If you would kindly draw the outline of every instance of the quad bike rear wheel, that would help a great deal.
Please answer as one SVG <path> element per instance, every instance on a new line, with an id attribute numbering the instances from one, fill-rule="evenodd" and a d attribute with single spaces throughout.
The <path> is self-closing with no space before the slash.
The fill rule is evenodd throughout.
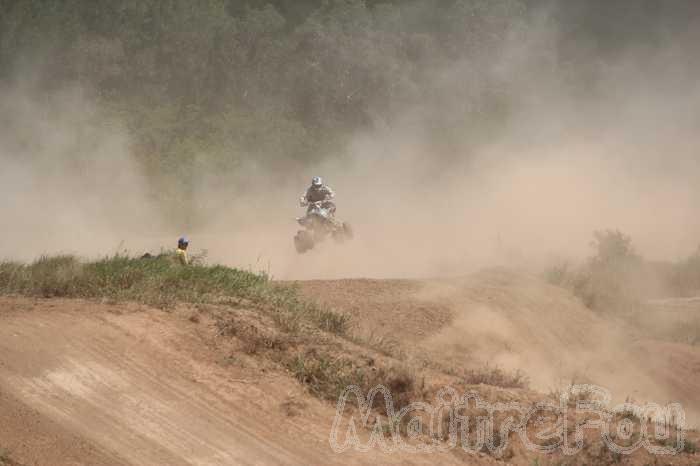
<path id="1" fill-rule="evenodd" d="M 333 236 L 334 240 L 338 243 L 342 243 L 353 238 L 353 232 L 351 227 L 349 223 L 344 222 L 333 232 Z"/>
<path id="2" fill-rule="evenodd" d="M 345 238 L 349 240 L 353 239 L 354 235 L 353 229 L 352 228 L 350 224 L 346 222 L 343 222 L 342 226 Z"/>

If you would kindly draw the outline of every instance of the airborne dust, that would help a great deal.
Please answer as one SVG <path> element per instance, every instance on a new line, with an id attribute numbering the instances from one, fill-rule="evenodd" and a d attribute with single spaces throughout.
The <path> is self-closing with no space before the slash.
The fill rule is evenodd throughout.
<path id="1" fill-rule="evenodd" d="M 496 56 L 478 65 L 457 62 L 447 68 L 430 70 L 430 98 L 399 100 L 393 120 L 376 121 L 373 129 L 355 133 L 348 144 L 316 163 L 279 173 L 251 161 L 238 167 L 234 178 L 248 181 L 242 190 L 214 167 L 197 165 L 191 175 L 195 182 L 171 180 L 170 190 L 187 184 L 195 217 L 178 208 L 161 209 L 157 201 L 157 189 L 130 152 L 130 136 L 117 119 L 106 117 L 89 93 L 77 85 L 55 92 L 37 92 L 28 68 L 0 89 L 0 144 L 3 233 L 0 252 L 4 258 L 30 259 L 45 253 L 65 252 L 94 257 L 126 249 L 135 254 L 168 246 L 183 232 L 191 236 L 193 250 L 206 249 L 210 261 L 265 271 L 280 279 L 359 277 L 427 277 L 459 275 L 496 263 L 534 269 L 552 259 L 585 256 L 592 230 L 615 227 L 631 235 L 640 252 L 652 259 L 674 260 L 688 255 L 700 243 L 698 128 L 700 124 L 700 86 L 694 64 L 684 54 L 695 33 L 686 31 L 653 45 L 625 48 L 611 66 L 598 64 L 595 56 L 562 57 L 548 51 L 559 38 L 544 9 L 529 20 L 536 31 L 506 40 Z M 313 175 L 321 175 L 337 192 L 338 216 L 354 225 L 356 240 L 340 247 L 328 243 L 301 257 L 293 251 L 294 217 L 303 214 L 296 201 Z M 476 142 L 470 129 L 482 121 L 458 119 L 467 93 L 480 94 L 494 81 L 508 85 L 510 113 L 504 125 Z M 546 66 L 554 57 L 562 62 L 577 59 L 576 72 L 593 83 L 573 88 Z M 445 138 L 435 137 L 436 124 Z"/>
<path id="2" fill-rule="evenodd" d="M 135 254 L 173 247 L 178 235 L 188 234 L 193 252 L 206 249 L 209 261 L 270 273 L 276 279 L 387 278 L 426 278 L 459 276 L 495 265 L 537 272 L 554 259 L 587 257 L 593 230 L 615 228 L 631 235 L 639 252 L 649 259 L 674 260 L 688 256 L 700 244 L 700 155 L 697 143 L 700 125 L 700 69 L 687 53 L 700 41 L 699 28 L 681 29 L 657 41 L 621 47 L 613 59 L 602 60 L 591 50 L 570 57 L 556 47 L 560 34 L 545 8 L 531 16 L 527 34 L 514 32 L 489 59 L 426 69 L 425 93 L 398 97 L 392 119 L 378 118 L 370 128 L 350 134 L 349 142 L 314 164 L 292 166 L 281 160 L 279 169 L 250 160 L 225 173 L 214 166 L 195 164 L 187 177 L 169 179 L 169 190 L 187 189 L 188 205 L 163 207 L 159 200 L 160 186 L 133 155 L 131 136 L 118 119 L 103 110 L 94 95 L 77 83 L 55 91 L 38 90 L 31 77 L 39 71 L 26 67 L 0 86 L 0 212 L 3 228 L 0 257 L 30 260 L 42 254 L 69 253 L 92 257 L 126 251 Z M 562 362 L 605 381 L 607 355 L 625 349 L 617 330 L 596 320 L 583 322 L 577 331 L 606 329 L 604 346 L 580 336 L 579 346 L 569 348 L 570 333 L 544 347 L 536 340 L 523 340 L 514 319 L 475 305 L 467 310 L 457 307 L 458 319 L 439 335 L 443 344 L 466 339 L 483 342 L 477 355 L 511 369 L 524 368 L 533 375 L 546 368 L 535 384 L 544 389 L 555 377 L 572 374 L 552 367 L 546 355 L 555 347 L 567 348 Z M 337 193 L 338 217 L 352 223 L 357 238 L 345 245 L 325 244 L 302 256 L 295 253 L 292 240 L 297 228 L 294 217 L 303 214 L 297 200 L 315 174 L 323 177 Z M 506 88 L 508 116 L 489 129 L 490 109 L 463 112 L 469 96 L 489 93 L 494 83 Z M 619 394 L 651 381 L 633 370 L 630 377 L 614 377 Z M 521 342 L 517 351 L 503 353 L 492 345 L 501 340 Z M 489 128 L 487 134 L 475 135 L 474 128 Z M 559 71 L 574 62 L 566 77 Z M 539 313 L 532 322 L 546 323 Z M 661 387 L 654 395 L 666 395 Z"/>

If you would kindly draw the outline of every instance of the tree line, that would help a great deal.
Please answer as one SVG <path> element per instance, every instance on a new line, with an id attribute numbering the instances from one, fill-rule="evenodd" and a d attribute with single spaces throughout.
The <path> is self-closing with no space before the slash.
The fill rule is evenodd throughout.
<path id="1" fill-rule="evenodd" d="M 408 108 L 419 107 L 425 111 L 429 134 L 448 148 L 452 138 L 488 138 L 508 117 L 510 108 L 523 91 L 522 82 L 538 84 L 536 73 L 575 77 L 576 58 L 592 53 L 612 52 L 627 40 L 659 40 L 670 25 L 692 20 L 698 8 L 648 0 L 611 2 L 557 2 L 549 0 L 427 0 L 423 1 L 297 0 L 0 0 L 0 81 L 26 80 L 30 69 L 34 88 L 45 93 L 75 83 L 86 89 L 100 105 L 127 125 L 133 140 L 133 151 L 151 172 L 187 169 L 194 153 L 204 153 L 225 169 L 245 158 L 281 168 L 312 163 L 341 149 L 349 134 L 390 124 Z M 516 45 L 530 44 L 519 76 L 499 74 L 498 63 Z M 557 32 L 556 40 L 542 36 L 542 27 Z M 445 71 L 457 69 L 456 77 Z"/>

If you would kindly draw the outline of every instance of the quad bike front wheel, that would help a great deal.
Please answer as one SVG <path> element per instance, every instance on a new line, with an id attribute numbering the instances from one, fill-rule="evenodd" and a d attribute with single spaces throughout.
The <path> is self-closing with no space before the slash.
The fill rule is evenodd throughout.
<path id="1" fill-rule="evenodd" d="M 294 241 L 295 247 L 298 253 L 304 253 L 313 248 L 314 244 L 314 239 L 310 232 L 305 230 L 301 230 L 294 236 Z"/>

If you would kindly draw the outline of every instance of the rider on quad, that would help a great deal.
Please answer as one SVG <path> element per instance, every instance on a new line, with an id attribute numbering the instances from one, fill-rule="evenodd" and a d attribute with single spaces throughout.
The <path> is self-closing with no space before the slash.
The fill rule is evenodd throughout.
<path id="1" fill-rule="evenodd" d="M 304 253 L 326 238 L 331 236 L 337 243 L 353 238 L 352 229 L 348 223 L 339 221 L 335 217 L 336 206 L 333 201 L 334 193 L 330 187 L 324 185 L 321 177 L 314 177 L 310 186 L 301 198 L 300 203 L 302 207 L 308 207 L 306 216 L 295 220 L 304 228 L 298 231 L 294 238 L 295 247 L 298 253 Z"/>
<path id="2" fill-rule="evenodd" d="M 332 189 L 328 186 L 323 184 L 323 179 L 317 176 L 312 178 L 311 186 L 306 190 L 305 194 L 301 197 L 300 202 L 301 206 L 311 208 L 311 204 L 317 202 L 322 202 L 322 207 L 328 209 L 332 217 L 335 213 L 336 207 L 332 200 L 335 195 Z"/>

